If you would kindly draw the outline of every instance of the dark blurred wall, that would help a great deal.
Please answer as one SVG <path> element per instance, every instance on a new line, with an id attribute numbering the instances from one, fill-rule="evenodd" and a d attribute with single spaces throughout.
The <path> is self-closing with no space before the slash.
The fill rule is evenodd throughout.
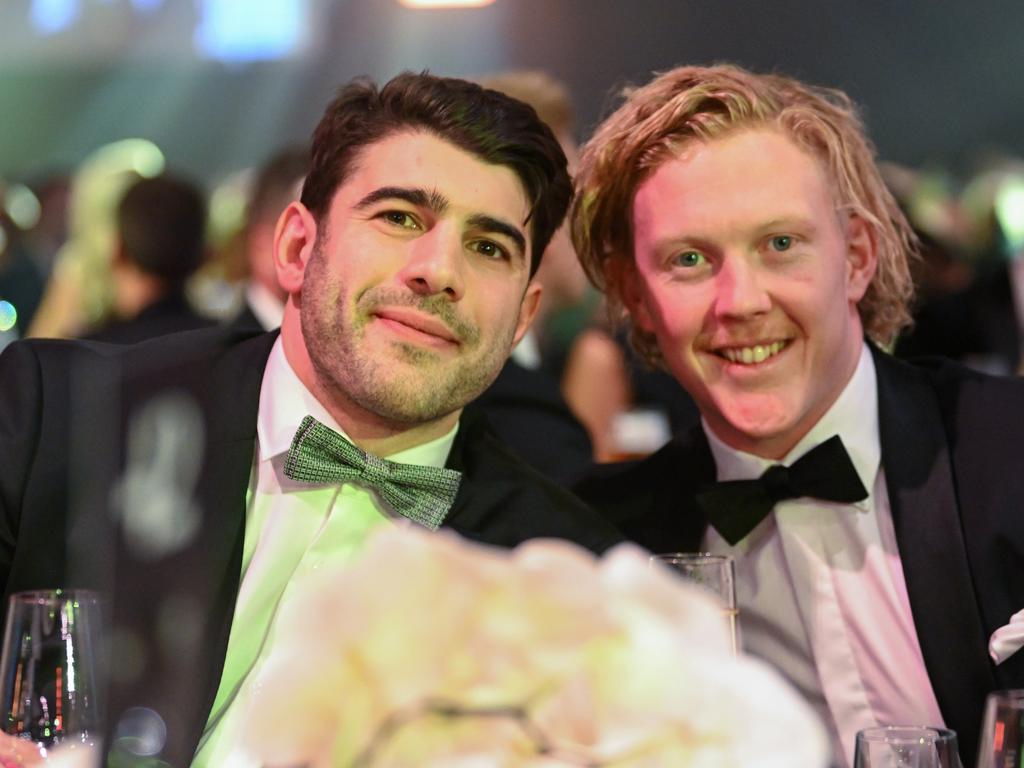
<path id="1" fill-rule="evenodd" d="M 195 51 L 196 27 L 202 20 L 195 0 L 149 0 L 143 13 L 137 0 L 80 0 L 80 21 L 59 32 L 40 37 L 28 22 L 31 0 L 0 1 L 0 176 L 27 177 L 50 168 L 71 166 L 100 144 L 129 136 L 149 137 L 165 149 L 171 166 L 211 180 L 261 159 L 271 148 L 306 137 L 337 82 L 362 73 L 383 79 L 407 67 L 469 77 L 511 67 L 540 67 L 569 82 L 578 101 L 582 138 L 606 110 L 613 90 L 676 64 L 732 61 L 760 69 L 774 69 L 846 90 L 866 108 L 866 118 L 883 158 L 910 164 L 964 162 L 977 152 L 996 148 L 1024 156 L 1024 97 L 1019 84 L 1024 65 L 1024 47 L 1017 38 L 1024 27 L 1024 4 L 1017 0 L 993 0 L 971 3 L 918 0 L 502 0 L 481 10 L 412 11 L 393 0 L 307 0 L 302 42 L 294 56 L 277 61 L 227 62 L 208 59 Z"/>

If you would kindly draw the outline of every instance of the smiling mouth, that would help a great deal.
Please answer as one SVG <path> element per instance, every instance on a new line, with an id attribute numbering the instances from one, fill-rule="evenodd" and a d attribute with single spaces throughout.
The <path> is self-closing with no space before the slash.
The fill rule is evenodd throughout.
<path id="1" fill-rule="evenodd" d="M 788 341 L 777 341 L 772 343 L 738 347 L 724 347 L 713 352 L 731 363 L 743 365 L 754 365 L 759 364 L 777 355 L 788 345 Z"/>
<path id="2" fill-rule="evenodd" d="M 376 318 L 394 331 L 410 339 L 423 341 L 435 346 L 456 346 L 461 343 L 454 333 L 440 319 L 400 310 L 383 310 L 373 313 Z"/>

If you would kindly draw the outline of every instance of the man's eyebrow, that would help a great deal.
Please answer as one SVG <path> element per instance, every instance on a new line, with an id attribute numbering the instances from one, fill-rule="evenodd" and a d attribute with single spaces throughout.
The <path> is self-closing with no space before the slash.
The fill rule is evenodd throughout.
<path id="1" fill-rule="evenodd" d="M 467 222 L 472 228 L 487 232 L 503 235 L 513 241 L 521 257 L 525 257 L 526 251 L 526 238 L 521 228 L 501 220 L 485 214 L 474 214 L 468 218 Z"/>
<path id="2" fill-rule="evenodd" d="M 777 229 L 784 229 L 789 228 L 803 230 L 813 233 L 818 229 L 812 218 L 800 215 L 793 215 L 791 216 L 782 216 L 774 218 L 762 224 L 758 227 L 758 231 L 767 231 Z"/>
<path id="3" fill-rule="evenodd" d="M 353 206 L 357 210 L 361 210 L 381 201 L 388 200 L 401 200 L 418 207 L 424 207 L 439 215 L 443 214 L 449 206 L 449 200 L 442 194 L 435 190 L 428 190 L 421 188 L 389 187 L 382 187 L 372 191 L 366 195 Z"/>

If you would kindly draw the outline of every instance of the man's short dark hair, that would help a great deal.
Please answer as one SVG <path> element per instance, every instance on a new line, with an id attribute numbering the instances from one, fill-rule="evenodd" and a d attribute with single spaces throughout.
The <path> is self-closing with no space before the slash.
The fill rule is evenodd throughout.
<path id="1" fill-rule="evenodd" d="M 292 194 L 298 183 L 305 178 L 309 167 L 309 148 L 305 146 L 289 146 L 276 152 L 260 167 L 254 182 L 249 202 L 247 218 L 250 226 L 254 223 L 266 221 L 275 222 L 282 211 L 293 199 Z"/>
<path id="2" fill-rule="evenodd" d="M 203 196 L 195 185 L 176 177 L 164 175 L 159 177 L 139 180 L 127 190 L 119 205 L 117 215 L 118 232 L 125 257 L 143 271 L 173 284 L 181 284 L 202 264 L 204 252 L 206 209 Z"/>
<path id="3" fill-rule="evenodd" d="M 402 130 L 424 130 L 491 164 L 509 167 L 518 176 L 531 203 L 530 214 L 532 257 L 529 274 L 534 275 L 543 253 L 565 215 L 572 194 L 565 156 L 553 134 L 531 107 L 505 95 L 464 80 L 405 72 L 379 88 L 371 80 L 359 78 L 342 87 L 315 130 L 312 139 L 311 166 L 302 191 L 301 202 L 322 222 L 332 199 L 361 150 Z"/>

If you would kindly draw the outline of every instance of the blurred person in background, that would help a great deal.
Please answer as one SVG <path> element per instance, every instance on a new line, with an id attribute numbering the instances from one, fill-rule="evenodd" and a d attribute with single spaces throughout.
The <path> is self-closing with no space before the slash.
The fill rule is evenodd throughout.
<path id="1" fill-rule="evenodd" d="M 668 373 L 649 364 L 630 346 L 627 334 L 619 327 L 621 320 L 609 319 L 593 324 L 577 336 L 570 350 L 563 376 L 563 390 L 571 408 L 588 430 L 597 462 L 608 462 L 641 457 L 660 449 L 673 435 L 692 427 L 699 419 L 699 413 L 693 400 Z"/>
<path id="2" fill-rule="evenodd" d="M 248 270 L 244 293 L 244 304 L 241 310 L 230 322 L 236 327 L 269 330 L 279 327 L 283 316 L 287 293 L 278 283 L 273 256 L 274 233 L 279 216 L 289 203 L 298 198 L 309 166 L 309 149 L 297 146 L 284 149 L 271 156 L 257 172 L 248 203 L 245 226 L 242 234 L 245 259 Z"/>
<path id="3" fill-rule="evenodd" d="M 82 338 L 113 343 L 133 343 L 175 332 L 211 326 L 213 321 L 201 316 L 193 309 L 185 295 L 185 283 L 202 265 L 205 255 L 206 206 L 202 194 L 193 183 L 168 174 L 149 179 L 141 179 L 128 188 L 118 206 L 116 214 L 116 237 L 111 267 L 113 298 L 113 317 L 99 328 Z"/>
<path id="4" fill-rule="evenodd" d="M 535 321 L 516 347 L 495 381 L 477 401 L 500 436 L 533 466 L 564 485 L 572 485 L 593 463 L 594 454 L 587 431 L 567 404 L 561 391 L 557 370 L 563 362 L 565 337 L 552 325 L 555 318 L 581 304 L 587 294 L 587 281 L 571 243 L 567 227 L 562 226 L 555 233 L 547 248 L 535 279 L 544 289 Z M 574 171 L 578 156 L 578 149 L 573 133 L 574 114 L 571 99 L 565 85 L 540 71 L 512 71 L 493 75 L 479 80 L 481 86 L 504 93 L 533 107 L 540 119 L 551 129 L 567 157 L 570 173 Z"/>
<path id="5" fill-rule="evenodd" d="M 71 183 L 71 177 L 64 173 L 56 172 L 43 175 L 28 184 L 39 204 L 38 217 L 34 225 L 27 229 L 24 235 L 24 241 L 37 265 L 38 270 L 43 277 L 47 279 L 53 270 L 59 250 L 68 238 L 68 211 Z"/>
<path id="6" fill-rule="evenodd" d="M 44 288 L 44 280 L 30 250 L 26 245 L 23 231 L 6 211 L 5 186 L 0 180 L 0 301 L 5 303 L 0 309 L 0 334 L 9 334 L 19 338 L 25 334 L 41 300 Z M 0 347 L 2 347 L 4 337 L 0 335 Z"/>
<path id="7" fill-rule="evenodd" d="M 582 153 L 572 218 L 574 241 L 590 277 L 630 316 L 632 342 L 647 359 L 665 366 L 698 403 L 702 421 L 645 461 L 609 466 L 576 489 L 632 539 L 654 552 L 706 552 L 733 557 L 743 647 L 778 668 L 817 710 L 832 735 L 835 765 L 851 765 L 857 731 L 868 727 L 914 723 L 954 729 L 964 758 L 976 755 L 987 693 L 1024 685 L 1024 532 L 1018 507 L 1024 495 L 1024 380 L 984 376 L 948 361 L 912 366 L 882 351 L 910 321 L 912 230 L 882 179 L 855 107 L 843 92 L 729 66 L 678 67 L 627 93 L 623 105 L 601 125 Z"/>
<path id="8" fill-rule="evenodd" d="M 965 186 L 961 204 L 971 222 L 969 244 L 973 251 L 970 261 L 974 272 L 969 284 L 943 294 L 927 296 L 915 310 L 915 325 L 897 341 L 896 354 L 905 357 L 936 355 L 952 358 L 980 371 L 996 374 L 1022 374 L 1024 335 L 1024 167 L 1019 160 L 1009 160 L 980 173 Z M 926 241 L 927 245 L 935 246 L 934 241 Z"/>
<path id="9" fill-rule="evenodd" d="M 116 239 L 116 209 L 126 189 L 139 179 L 155 176 L 164 169 L 163 153 L 151 142 L 141 139 L 125 139 L 99 148 L 87 157 L 73 173 L 67 206 L 68 237 L 58 251 L 52 271 L 48 277 L 42 300 L 29 328 L 28 336 L 66 338 L 79 337 L 105 323 L 113 311 L 113 287 L 111 269 Z"/>

